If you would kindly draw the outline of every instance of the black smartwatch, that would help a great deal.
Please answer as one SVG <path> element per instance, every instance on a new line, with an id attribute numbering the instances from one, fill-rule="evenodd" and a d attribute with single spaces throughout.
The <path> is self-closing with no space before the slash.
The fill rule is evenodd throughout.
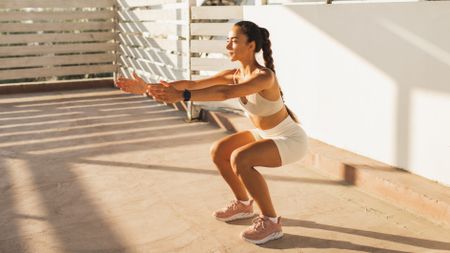
<path id="1" fill-rule="evenodd" d="M 185 89 L 183 92 L 183 95 L 184 101 L 190 101 L 191 97 L 191 92 L 189 90 Z"/>

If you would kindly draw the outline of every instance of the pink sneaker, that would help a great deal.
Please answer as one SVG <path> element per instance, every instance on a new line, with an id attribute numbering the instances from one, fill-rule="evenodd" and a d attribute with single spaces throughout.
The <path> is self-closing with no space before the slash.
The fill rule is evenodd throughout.
<path id="1" fill-rule="evenodd" d="M 253 209 L 252 205 L 254 200 L 250 200 L 250 204 L 246 205 L 242 203 L 238 200 L 233 200 L 235 201 L 231 201 L 229 205 L 217 211 L 213 212 L 213 216 L 218 220 L 222 221 L 227 222 L 240 219 L 249 218 L 255 216 L 255 213 L 253 213 Z"/>
<path id="2" fill-rule="evenodd" d="M 278 217 L 278 222 L 276 223 L 272 222 L 269 218 L 263 216 L 259 216 L 252 220 L 254 224 L 241 233 L 241 238 L 252 243 L 257 244 L 262 244 L 268 242 L 268 241 L 277 239 L 282 237 L 283 235 L 281 223 L 281 217 Z"/>

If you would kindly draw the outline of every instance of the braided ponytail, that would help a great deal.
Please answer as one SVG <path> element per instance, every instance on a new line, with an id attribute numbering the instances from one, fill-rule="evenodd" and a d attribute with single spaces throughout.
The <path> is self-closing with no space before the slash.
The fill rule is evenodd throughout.
<path id="1" fill-rule="evenodd" d="M 257 26 L 256 24 L 250 21 L 238 21 L 235 25 L 240 27 L 241 31 L 247 36 L 249 42 L 255 41 L 255 53 L 257 53 L 262 49 L 263 51 L 264 65 L 275 73 L 274 62 L 272 55 L 271 42 L 269 38 L 270 35 L 268 30 L 265 28 Z M 292 111 L 285 105 L 288 113 L 295 122 L 299 123 L 298 119 Z M 282 99 L 285 103 L 283 93 L 280 87 L 280 94 Z"/>
<path id="2" fill-rule="evenodd" d="M 262 37 L 262 44 L 263 56 L 265 64 L 266 67 L 270 69 L 275 73 L 274 65 L 274 61 L 272 57 L 271 40 L 270 42 L 269 35 L 270 37 L 269 31 L 265 28 L 260 27 L 260 29 Z M 297 123 L 299 123 L 298 119 L 292 111 L 285 104 L 285 106 L 290 117 Z M 284 104 L 285 102 L 284 97 L 282 92 L 281 87 L 279 87 L 280 90 L 280 94 L 283 101 Z"/>
<path id="3" fill-rule="evenodd" d="M 270 42 L 269 35 L 270 35 L 267 29 L 265 28 L 259 27 L 262 37 L 262 46 L 264 62 L 265 62 L 265 66 L 275 72 L 274 65 L 274 61 L 272 57 L 271 40 Z"/>

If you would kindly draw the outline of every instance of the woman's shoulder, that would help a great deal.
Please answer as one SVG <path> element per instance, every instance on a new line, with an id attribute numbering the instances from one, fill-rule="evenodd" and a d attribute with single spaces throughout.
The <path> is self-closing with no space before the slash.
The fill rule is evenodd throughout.
<path id="1" fill-rule="evenodd" d="M 264 73 L 275 74 L 273 70 L 267 67 L 261 67 L 259 68 L 258 68 L 260 73 Z"/>
<path id="2" fill-rule="evenodd" d="M 222 70 L 225 72 L 230 73 L 236 73 L 241 69 L 237 68 L 231 68 L 229 69 Z"/>
<path id="3" fill-rule="evenodd" d="M 227 76 L 228 78 L 232 77 L 230 78 L 234 78 L 237 73 L 239 70 L 239 68 L 234 68 L 232 69 L 226 69 L 222 71 L 221 70 L 222 75 Z"/>
<path id="4" fill-rule="evenodd" d="M 261 67 L 256 75 L 264 76 L 267 80 L 275 81 L 276 79 L 275 73 L 269 68 L 265 67 Z"/>
<path id="5" fill-rule="evenodd" d="M 221 71 L 214 75 L 217 77 L 219 77 L 219 76 L 227 80 L 232 80 L 234 77 L 237 69 L 226 69 Z"/>

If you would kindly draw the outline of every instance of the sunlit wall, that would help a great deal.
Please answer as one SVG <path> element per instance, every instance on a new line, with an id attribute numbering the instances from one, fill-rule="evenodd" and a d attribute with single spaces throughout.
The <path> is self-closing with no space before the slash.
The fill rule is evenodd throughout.
<path id="1" fill-rule="evenodd" d="M 244 6 L 244 18 L 265 27 L 270 31 L 276 71 L 288 105 L 297 113 L 310 136 L 330 144 L 410 171 L 450 186 L 450 1 L 437 2 L 371 3 L 314 4 L 283 6 Z"/>

